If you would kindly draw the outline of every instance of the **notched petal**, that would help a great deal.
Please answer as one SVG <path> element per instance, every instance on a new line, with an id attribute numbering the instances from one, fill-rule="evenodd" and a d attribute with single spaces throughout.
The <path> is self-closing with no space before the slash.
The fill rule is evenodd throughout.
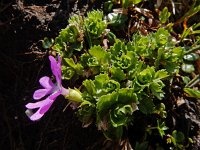
<path id="1" fill-rule="evenodd" d="M 58 58 L 58 63 L 55 58 L 51 56 L 49 56 L 49 59 L 51 63 L 51 69 L 53 74 L 56 78 L 56 80 L 59 86 L 61 86 L 61 60 L 59 55 Z"/>
<path id="2" fill-rule="evenodd" d="M 40 79 L 39 81 L 41 85 L 42 86 L 46 89 L 51 89 L 55 86 L 51 80 L 48 76 L 45 76 L 41 78 Z"/>
<path id="3" fill-rule="evenodd" d="M 36 103 L 27 103 L 29 104 L 25 105 L 26 108 L 31 109 L 39 108 L 40 106 Z"/>
<path id="4" fill-rule="evenodd" d="M 56 76 L 57 76 L 57 63 L 56 59 L 52 56 L 49 56 L 49 61 L 50 59 L 52 73 Z"/>
<path id="5" fill-rule="evenodd" d="M 41 114 L 40 112 L 40 108 L 39 110 L 35 112 L 32 116 L 28 117 L 31 119 L 29 120 L 35 121 L 40 119 L 44 114 Z"/>
<path id="6" fill-rule="evenodd" d="M 51 92 L 51 89 L 39 89 L 35 91 L 33 95 L 33 99 L 38 100 L 42 98 Z"/>

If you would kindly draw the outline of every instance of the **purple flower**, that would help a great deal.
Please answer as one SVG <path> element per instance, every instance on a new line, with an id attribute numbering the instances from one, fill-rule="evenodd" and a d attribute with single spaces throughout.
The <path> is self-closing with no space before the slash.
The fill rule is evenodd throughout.
<path id="1" fill-rule="evenodd" d="M 30 119 L 34 121 L 39 119 L 46 113 L 53 103 L 58 96 L 62 94 L 62 95 L 66 96 L 69 94 L 69 90 L 66 89 L 62 87 L 61 78 L 61 60 L 59 56 L 58 57 L 58 62 L 54 57 L 50 56 L 49 55 L 49 59 L 51 64 L 51 68 L 52 72 L 56 79 L 56 83 L 54 84 L 49 77 L 45 76 L 41 78 L 40 79 L 39 81 L 43 89 L 39 89 L 35 91 L 33 95 L 33 99 L 38 100 L 39 100 L 48 95 L 45 99 L 38 102 L 32 103 L 28 103 L 26 106 L 26 108 L 30 109 L 34 109 L 38 108 L 38 109 L 34 114 L 30 116 Z"/>

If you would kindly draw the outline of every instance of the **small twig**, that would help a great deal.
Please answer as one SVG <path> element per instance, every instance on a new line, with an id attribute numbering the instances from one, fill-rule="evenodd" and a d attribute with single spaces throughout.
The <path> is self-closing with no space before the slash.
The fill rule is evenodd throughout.
<path id="1" fill-rule="evenodd" d="M 19 53 L 16 55 L 33 55 L 31 54 L 43 55 L 43 56 L 46 55 L 46 52 L 34 51 L 30 51 L 32 52 Z"/>
<path id="2" fill-rule="evenodd" d="M 194 76 L 196 77 L 192 79 L 185 87 L 190 87 L 190 88 L 194 86 L 200 82 L 200 74 L 196 76 Z"/>
<path id="3" fill-rule="evenodd" d="M 65 111 L 72 102 L 69 102 L 65 107 L 63 110 L 63 113 Z"/>
<path id="4" fill-rule="evenodd" d="M 197 46 L 185 52 L 184 55 L 189 54 L 196 51 L 200 49 L 200 45 Z"/>

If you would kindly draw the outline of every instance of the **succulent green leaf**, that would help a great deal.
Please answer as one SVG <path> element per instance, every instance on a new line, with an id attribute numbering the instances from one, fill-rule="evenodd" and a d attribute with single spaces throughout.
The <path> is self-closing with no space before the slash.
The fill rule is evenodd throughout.
<path id="1" fill-rule="evenodd" d="M 168 9 L 166 6 L 161 12 L 159 15 L 159 21 L 160 19 L 161 23 L 165 24 L 163 23 L 166 23 L 171 14 L 168 10 Z"/>
<path id="2" fill-rule="evenodd" d="M 76 25 L 77 27 L 81 27 L 83 24 L 83 19 L 80 15 L 74 14 L 74 15 L 70 17 L 68 21 L 70 25 Z"/>
<path id="3" fill-rule="evenodd" d="M 74 69 L 70 67 L 62 66 L 62 75 L 64 79 L 69 80 L 75 75 L 75 70 Z"/>
<path id="4" fill-rule="evenodd" d="M 173 139 L 174 138 L 177 144 L 178 143 L 183 143 L 185 139 L 185 137 L 183 133 L 179 131 L 175 130 L 172 132 Z"/>
<path id="5" fill-rule="evenodd" d="M 93 117 L 94 112 L 95 114 L 95 109 L 94 105 L 93 105 L 89 102 L 87 101 L 83 101 L 80 106 L 78 110 L 77 114 L 79 118 L 82 123 L 83 127 L 88 127 L 92 122 L 94 118 Z"/>
<path id="6" fill-rule="evenodd" d="M 115 90 L 118 90 L 120 88 L 120 84 L 116 81 L 114 80 L 111 80 L 107 81 L 107 82 L 103 84 L 103 91 L 107 93 L 111 92 Z"/>
<path id="7" fill-rule="evenodd" d="M 117 63 L 118 66 L 123 69 L 128 69 L 131 65 L 131 58 L 130 57 L 126 55 L 122 55 Z"/>
<path id="8" fill-rule="evenodd" d="M 43 41 L 42 39 L 42 47 L 46 49 L 50 48 L 53 44 L 54 42 L 54 40 L 52 39 L 48 39 L 46 36 Z"/>
<path id="9" fill-rule="evenodd" d="M 162 139 L 165 134 L 165 130 L 168 130 L 168 128 L 165 124 L 165 122 L 161 122 L 160 120 L 157 120 L 157 128 L 161 137 L 162 137 Z"/>
<path id="10" fill-rule="evenodd" d="M 89 52 L 92 56 L 96 57 L 96 58 L 100 64 L 104 64 L 109 63 L 109 54 L 100 46 L 92 46 L 94 47 L 90 48 Z"/>
<path id="11" fill-rule="evenodd" d="M 158 46 L 160 46 L 165 45 L 168 41 L 168 39 L 170 36 L 169 32 L 163 28 L 159 28 L 155 34 L 154 33 L 154 37 Z"/>
<path id="12" fill-rule="evenodd" d="M 125 125 L 127 125 L 128 120 L 129 122 L 130 116 L 131 116 L 133 112 L 133 107 L 132 109 L 131 105 L 121 105 L 123 106 L 118 105 L 115 109 L 111 111 L 110 115 L 110 119 L 113 126 L 113 127 L 117 127 Z"/>
<path id="13" fill-rule="evenodd" d="M 172 51 L 173 53 L 172 54 L 174 58 L 175 60 L 175 57 L 178 61 L 182 62 L 182 60 L 184 52 L 183 48 L 179 47 L 174 47 Z"/>
<path id="14" fill-rule="evenodd" d="M 160 117 L 165 118 L 167 117 L 167 112 L 165 110 L 165 104 L 163 103 L 161 103 L 157 105 L 156 106 L 154 109 L 153 113 L 155 113 L 159 115 Z"/>
<path id="15" fill-rule="evenodd" d="M 113 57 L 113 58 L 118 59 L 122 56 L 123 53 L 126 53 L 126 50 L 125 45 L 122 41 L 118 40 L 116 40 L 115 44 L 112 46 L 111 46 L 110 50 Z"/>
<path id="16" fill-rule="evenodd" d="M 64 46 L 57 43 L 58 44 L 53 45 L 52 48 L 52 49 L 56 51 L 60 54 L 61 54 Z"/>
<path id="17" fill-rule="evenodd" d="M 95 85 L 94 84 L 92 80 L 87 80 L 83 81 L 83 84 L 87 91 L 90 95 L 95 95 L 96 93 Z"/>
<path id="18" fill-rule="evenodd" d="M 184 55 L 184 59 L 187 61 L 194 61 L 198 59 L 199 59 L 199 55 L 195 53 L 189 53 L 191 54 Z"/>
<path id="19" fill-rule="evenodd" d="M 94 82 L 96 90 L 96 94 L 99 96 L 101 95 L 105 95 L 106 93 L 110 93 L 114 91 L 116 91 L 120 88 L 120 84 L 116 81 L 114 80 L 110 80 L 107 74 L 99 74 L 101 75 L 97 75 L 95 78 Z"/>
<path id="20" fill-rule="evenodd" d="M 99 65 L 99 63 L 96 57 L 92 57 L 90 54 L 86 53 L 82 54 L 80 58 L 80 63 L 85 67 L 83 68 L 90 67 L 90 68 L 93 67 L 98 67 Z"/>
<path id="21" fill-rule="evenodd" d="M 108 82 L 106 81 L 109 81 L 109 78 L 107 74 L 99 74 L 101 75 L 97 75 L 95 78 L 94 84 L 95 84 L 97 91 L 98 89 L 97 93 L 100 93 L 102 91 L 103 87 L 104 84 Z"/>
<path id="22" fill-rule="evenodd" d="M 88 59 L 88 64 L 86 64 L 90 67 L 100 66 L 98 65 L 100 65 L 96 57 L 91 57 L 89 58 Z"/>
<path id="23" fill-rule="evenodd" d="M 102 21 L 103 17 L 103 12 L 98 10 L 94 10 L 92 11 L 87 13 L 87 15 L 88 19 L 100 21 Z"/>
<path id="24" fill-rule="evenodd" d="M 158 79 L 162 79 L 168 77 L 169 76 L 167 71 L 166 73 L 166 71 L 162 69 L 163 70 L 159 70 L 155 73 L 155 77 L 154 78 Z"/>
<path id="25" fill-rule="evenodd" d="M 77 40 L 79 36 L 79 32 L 76 26 L 70 26 L 67 28 L 67 32 L 69 33 L 65 34 L 69 37 L 67 37 L 67 41 L 71 43 L 75 43 Z"/>
<path id="26" fill-rule="evenodd" d="M 91 56 L 87 53 L 85 53 L 81 55 L 80 60 L 81 64 L 85 67 L 88 67 L 88 61 Z"/>
<path id="27" fill-rule="evenodd" d="M 183 63 L 181 67 L 184 72 L 189 73 L 193 73 L 191 72 L 195 71 L 194 65 L 193 64 L 189 64 Z"/>
<path id="28" fill-rule="evenodd" d="M 101 96 L 98 101 L 97 103 L 97 107 L 96 105 L 98 116 L 101 118 L 103 118 L 104 115 L 109 112 L 110 109 L 117 103 L 118 99 L 118 94 L 116 92 L 112 92 L 112 93 L 105 95 Z"/>
<path id="29" fill-rule="evenodd" d="M 68 65 L 75 70 L 75 72 L 79 75 L 81 75 L 83 73 L 83 69 L 84 69 L 82 65 L 79 63 L 75 64 L 74 60 L 71 58 L 64 58 L 65 62 L 66 60 L 67 65 Z"/>
<path id="30" fill-rule="evenodd" d="M 153 112 L 155 104 L 154 106 L 154 104 L 152 100 L 148 97 L 145 97 L 139 101 L 139 109 L 142 113 L 147 114 L 151 114 Z"/>
<path id="31" fill-rule="evenodd" d="M 136 103 L 138 102 L 138 99 L 136 93 L 134 93 L 134 89 L 132 88 L 121 88 L 118 92 L 119 94 L 118 99 L 119 103 L 125 104 Z"/>
<path id="32" fill-rule="evenodd" d="M 150 84 L 150 87 L 151 91 L 153 94 L 154 95 L 160 100 L 164 97 L 164 91 L 163 93 L 162 88 L 164 87 L 164 83 L 163 85 L 162 81 L 158 82 L 154 82 Z"/>
<path id="33" fill-rule="evenodd" d="M 94 10 L 92 11 L 87 13 L 87 18 L 85 18 L 84 23 L 85 28 L 84 28 L 86 36 L 86 37 L 88 40 L 95 39 L 99 38 L 105 31 L 107 25 L 106 24 L 103 20 L 103 12 L 102 12 L 98 10 Z"/>
<path id="34" fill-rule="evenodd" d="M 112 78 L 118 80 L 119 81 L 124 80 L 126 76 L 123 70 L 118 67 L 112 67 L 110 70 Z"/>
<path id="35" fill-rule="evenodd" d="M 153 67 L 147 67 L 147 68 L 140 72 L 138 76 L 138 81 L 142 84 L 147 84 L 152 81 L 153 77 L 154 77 L 155 71 Z"/>

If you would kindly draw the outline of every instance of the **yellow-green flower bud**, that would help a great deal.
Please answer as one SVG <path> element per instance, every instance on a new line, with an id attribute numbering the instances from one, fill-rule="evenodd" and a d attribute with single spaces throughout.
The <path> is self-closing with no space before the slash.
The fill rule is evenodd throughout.
<path id="1" fill-rule="evenodd" d="M 71 101 L 76 102 L 82 102 L 83 101 L 81 93 L 78 89 L 69 89 L 69 94 L 64 97 Z"/>

